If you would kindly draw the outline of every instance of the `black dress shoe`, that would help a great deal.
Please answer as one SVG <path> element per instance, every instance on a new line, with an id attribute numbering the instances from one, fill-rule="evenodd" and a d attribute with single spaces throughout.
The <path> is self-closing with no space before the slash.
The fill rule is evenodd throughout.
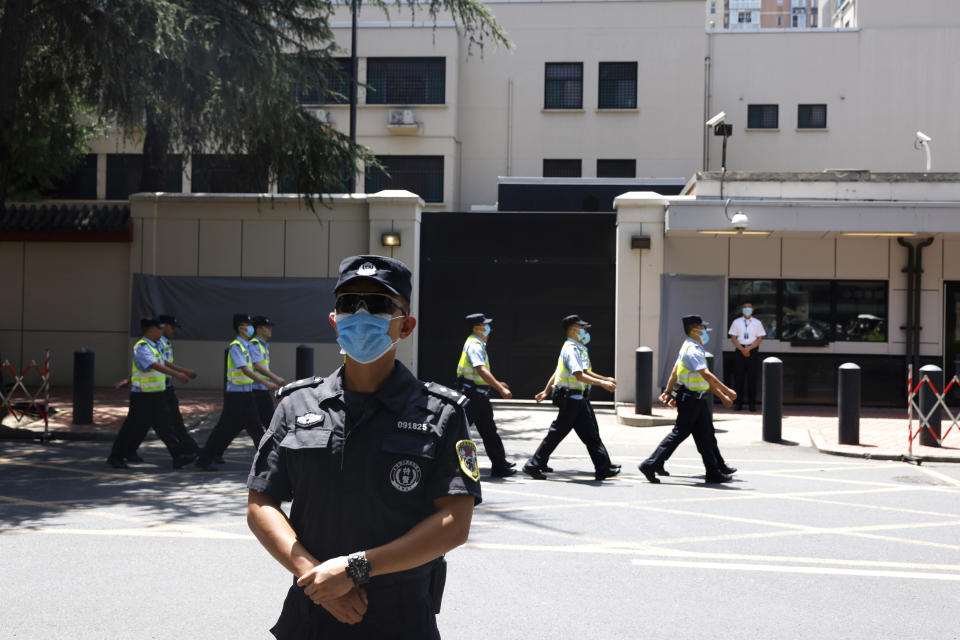
<path id="1" fill-rule="evenodd" d="M 516 466 L 516 462 L 510 461 L 506 463 L 506 466 L 510 468 L 515 468 Z"/>
<path id="2" fill-rule="evenodd" d="M 216 471 L 217 469 L 213 462 L 199 458 L 195 461 L 195 466 L 199 469 L 205 471 Z"/>
<path id="3" fill-rule="evenodd" d="M 551 467 L 547 465 L 540 465 L 540 470 L 545 473 L 550 473 L 554 471 L 555 470 Z"/>
<path id="4" fill-rule="evenodd" d="M 139 463 L 145 462 L 143 458 L 137 454 L 126 455 L 124 459 L 128 462 Z"/>
<path id="5" fill-rule="evenodd" d="M 213 463 L 216 464 L 225 464 L 225 461 L 222 456 L 217 456 L 213 459 Z"/>
<path id="6" fill-rule="evenodd" d="M 117 458 L 109 457 L 106 461 L 112 468 L 119 469 L 125 469 L 130 468 L 122 458 Z"/>
<path id="7" fill-rule="evenodd" d="M 513 475 L 516 473 L 516 469 L 508 467 L 503 468 L 492 468 L 490 474 L 491 477 L 508 477 Z"/>
<path id="8" fill-rule="evenodd" d="M 172 464 L 174 469 L 179 469 L 193 462 L 197 459 L 197 455 L 190 453 L 185 453 L 179 455 L 174 458 Z"/>
<path id="9" fill-rule="evenodd" d="M 543 480 L 547 479 L 546 475 L 542 472 L 540 467 L 538 466 L 527 463 L 522 468 L 523 472 L 528 475 L 534 479 Z"/>
<path id="10" fill-rule="evenodd" d="M 666 477 L 670 477 L 670 473 L 665 469 L 663 465 L 662 465 L 657 468 L 654 469 L 654 472 L 658 475 Z"/>
<path id="11" fill-rule="evenodd" d="M 595 471 L 595 480 L 600 481 L 618 475 L 620 472 L 620 466 L 610 466 L 604 470 L 599 470 Z"/>
<path id="12" fill-rule="evenodd" d="M 640 471 L 646 478 L 650 483 L 660 483 L 660 480 L 656 477 L 655 472 L 655 468 L 651 465 L 645 462 L 639 465 L 638 467 Z"/>
<path id="13" fill-rule="evenodd" d="M 718 469 L 721 473 L 727 475 L 731 475 L 737 472 L 737 468 L 729 466 L 725 464 L 721 464 Z"/>
<path id="14" fill-rule="evenodd" d="M 732 481 L 732 476 L 718 472 L 710 472 L 705 475 L 705 483 L 724 483 Z"/>
<path id="15" fill-rule="evenodd" d="M 621 465 L 617 464 L 612 464 L 612 462 L 609 466 L 610 469 L 615 469 L 619 472 L 621 468 Z"/>

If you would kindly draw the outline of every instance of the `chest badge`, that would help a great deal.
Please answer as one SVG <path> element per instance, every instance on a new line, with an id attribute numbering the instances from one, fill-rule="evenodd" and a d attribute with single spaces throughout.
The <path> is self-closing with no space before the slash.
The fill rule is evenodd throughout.
<path id="1" fill-rule="evenodd" d="M 463 472 L 475 482 L 479 482 L 479 471 L 477 455 L 477 448 L 474 442 L 470 440 L 461 440 L 456 443 L 456 449 L 460 466 Z"/>
<path id="2" fill-rule="evenodd" d="M 302 427 L 310 427 L 322 423 L 324 419 L 323 415 L 310 412 L 296 418 L 296 425 Z"/>
<path id="3" fill-rule="evenodd" d="M 390 475 L 390 480 L 393 487 L 397 490 L 405 493 L 414 490 L 419 484 L 422 476 L 422 472 L 420 466 L 412 460 L 405 459 L 399 461 L 391 468 Z"/>

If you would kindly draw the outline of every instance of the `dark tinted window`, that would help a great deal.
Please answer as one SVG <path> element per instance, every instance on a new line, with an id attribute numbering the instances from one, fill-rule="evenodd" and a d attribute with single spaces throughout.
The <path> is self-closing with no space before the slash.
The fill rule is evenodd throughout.
<path id="1" fill-rule="evenodd" d="M 599 66 L 599 85 L 598 108 L 603 109 L 632 109 L 637 107 L 637 62 L 601 62 Z"/>
<path id="2" fill-rule="evenodd" d="M 97 154 L 87 154 L 82 158 L 74 171 L 63 180 L 52 197 L 56 199 L 97 199 Z"/>
<path id="3" fill-rule="evenodd" d="M 297 98 L 301 104 L 349 104 L 351 60 L 347 58 L 337 58 L 332 60 L 332 65 L 324 69 L 322 80 L 307 74 L 297 83 L 296 88 Z"/>
<path id="4" fill-rule="evenodd" d="M 106 200 L 127 200 L 130 194 L 139 192 L 142 173 L 143 159 L 142 154 L 107 154 Z M 164 190 L 168 192 L 181 192 L 183 188 L 182 159 L 180 155 L 167 155 Z"/>
<path id="5" fill-rule="evenodd" d="M 632 178 L 636 177 L 636 160 L 632 159 L 597 159 L 597 169 L 596 173 L 597 177 Z"/>
<path id="6" fill-rule="evenodd" d="M 579 178 L 582 174 L 582 163 L 580 159 L 544 159 L 543 164 L 543 177 L 572 177 Z"/>
<path id="7" fill-rule="evenodd" d="M 268 187 L 266 175 L 257 175 L 247 156 L 205 155 L 192 156 L 192 184 L 191 191 L 195 193 L 265 193 Z"/>
<path id="8" fill-rule="evenodd" d="M 365 188 L 366 193 L 374 193 L 387 189 L 403 189 L 419 195 L 426 202 L 443 202 L 444 162 L 443 156 L 377 156 L 377 160 L 384 166 L 388 175 L 376 168 L 366 169 Z"/>
<path id="9" fill-rule="evenodd" d="M 825 104 L 804 104 L 798 105 L 798 128 L 811 128 L 815 129 L 826 128 L 827 124 L 827 108 Z"/>
<path id="10" fill-rule="evenodd" d="M 366 103 L 371 104 L 445 104 L 445 58 L 367 58 L 367 94 Z"/>
<path id="11" fill-rule="evenodd" d="M 545 72 L 545 92 L 544 109 L 582 109 L 582 89 L 583 63 L 546 63 Z"/>
<path id="12" fill-rule="evenodd" d="M 753 129 L 762 129 L 766 128 L 775 129 L 779 128 L 778 115 L 778 105 L 748 105 L 748 122 L 747 127 Z"/>

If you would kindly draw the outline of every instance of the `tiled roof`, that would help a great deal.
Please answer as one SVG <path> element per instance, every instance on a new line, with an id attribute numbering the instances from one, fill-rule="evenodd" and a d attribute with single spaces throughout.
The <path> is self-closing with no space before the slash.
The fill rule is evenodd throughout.
<path id="1" fill-rule="evenodd" d="M 82 204 L 9 204 L 0 215 L 0 240 L 32 241 L 129 241 L 133 238 L 129 205 L 102 205 L 86 203 Z"/>

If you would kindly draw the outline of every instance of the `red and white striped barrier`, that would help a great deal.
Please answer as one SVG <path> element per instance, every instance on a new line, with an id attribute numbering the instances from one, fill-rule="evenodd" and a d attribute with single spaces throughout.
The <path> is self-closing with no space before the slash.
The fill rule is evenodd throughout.
<path id="1" fill-rule="evenodd" d="M 31 361 L 29 365 L 19 373 L 7 359 L 0 363 L 0 371 L 5 370 L 10 372 L 14 380 L 13 384 L 5 394 L 3 387 L 0 387 L 0 408 L 4 408 L 19 422 L 28 414 L 32 414 L 42 416 L 44 420 L 44 440 L 49 439 L 49 421 L 50 407 L 49 403 L 50 389 L 50 350 L 46 349 L 44 355 L 42 368 L 36 361 Z M 24 380 L 31 371 L 36 371 L 40 377 L 40 385 L 35 394 L 31 394 Z M 26 400 L 17 397 L 18 390 Z"/>
<path id="2" fill-rule="evenodd" d="M 945 400 L 948 393 L 955 384 L 960 389 L 960 378 L 956 374 L 944 388 L 942 393 L 937 391 L 936 387 L 925 373 L 914 388 L 913 381 L 913 365 L 908 365 L 908 449 L 911 456 L 914 441 L 926 428 L 940 446 L 944 439 L 955 427 L 960 433 L 960 408 L 955 415 L 947 405 Z M 939 437 L 930 424 L 930 420 L 941 407 L 946 417 L 950 418 L 950 426 Z M 929 386 L 936 401 L 925 415 L 921 409 L 919 402 L 919 392 L 925 384 Z M 917 415 L 918 426 L 915 432 L 913 425 L 915 411 Z"/>

